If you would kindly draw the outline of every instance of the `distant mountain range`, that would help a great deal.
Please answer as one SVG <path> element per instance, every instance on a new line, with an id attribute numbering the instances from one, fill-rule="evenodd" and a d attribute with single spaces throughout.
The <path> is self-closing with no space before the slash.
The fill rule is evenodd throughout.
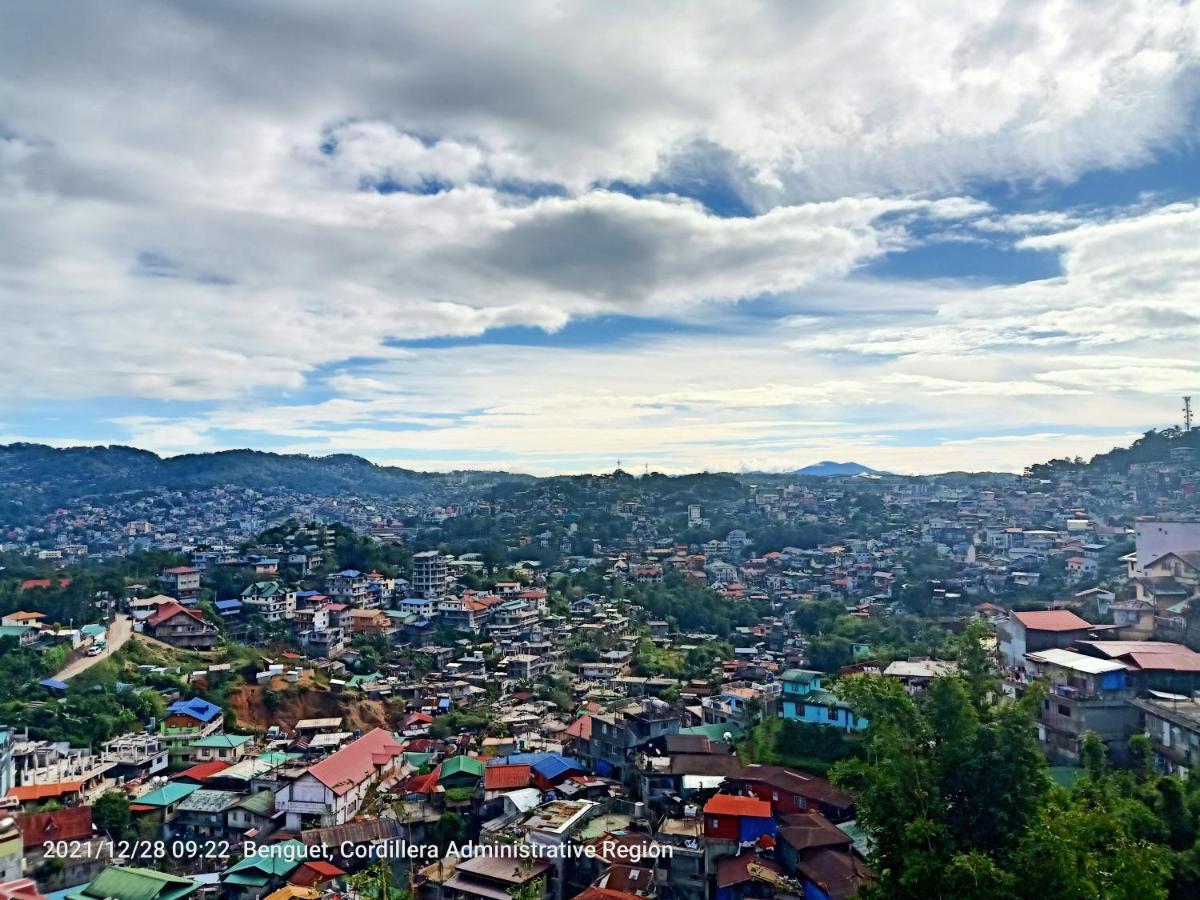
<path id="1" fill-rule="evenodd" d="M 842 476 L 854 476 L 863 474 L 878 475 L 888 474 L 855 462 L 840 462 L 826 460 L 795 470 L 794 474 L 802 476 L 819 476 L 823 477 Z"/>
<path id="2" fill-rule="evenodd" d="M 21 520 L 22 514 L 48 509 L 74 498 L 161 489 L 192 490 L 232 485 L 264 492 L 288 489 L 329 497 L 346 494 L 403 497 L 433 490 L 477 488 L 501 482 L 531 482 L 530 476 L 493 472 L 426 473 L 395 467 L 379 466 L 352 454 L 338 454 L 321 457 L 240 450 L 162 457 L 147 451 L 120 445 L 58 448 L 35 444 L 21 443 L 0 446 L 0 520 Z"/>

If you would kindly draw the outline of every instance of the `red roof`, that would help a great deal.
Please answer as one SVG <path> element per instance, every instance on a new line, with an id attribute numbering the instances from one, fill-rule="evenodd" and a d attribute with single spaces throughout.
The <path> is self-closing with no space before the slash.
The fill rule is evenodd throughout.
<path id="1" fill-rule="evenodd" d="M 179 575 L 184 574 L 195 574 L 199 571 L 194 568 L 186 566 L 180 566 L 178 567 L 174 567 L 164 570 L 164 574 L 175 574 Z"/>
<path id="2" fill-rule="evenodd" d="M 181 613 L 185 614 L 200 622 L 205 621 L 200 613 L 186 608 L 176 602 L 172 602 L 160 604 L 155 612 L 147 620 L 147 624 L 154 627 L 172 618 Z"/>
<path id="3" fill-rule="evenodd" d="M 40 847 L 47 841 L 91 840 L 92 836 L 92 811 L 90 806 L 82 806 L 47 812 L 35 813 L 17 817 L 17 822 L 22 835 L 25 848 Z"/>
<path id="4" fill-rule="evenodd" d="M 36 884 L 32 879 L 23 878 L 12 881 L 0 883 L 0 900 L 45 900 L 44 895 L 40 894 Z"/>
<path id="5" fill-rule="evenodd" d="M 484 776 L 484 790 L 507 790 L 527 787 L 531 780 L 531 766 L 527 764 L 508 764 L 506 765 L 489 765 L 485 767 Z"/>
<path id="6" fill-rule="evenodd" d="M 705 804 L 704 811 L 705 815 L 719 815 L 742 816 L 760 818 L 770 818 L 772 814 L 770 803 L 759 799 L 725 794 L 716 794 Z"/>
<path id="7" fill-rule="evenodd" d="M 308 773 L 340 796 L 372 777 L 377 771 L 402 753 L 403 749 L 390 732 L 381 728 L 377 728 L 309 768 Z"/>
<path id="8" fill-rule="evenodd" d="M 1092 624 L 1083 619 L 1070 610 L 1046 610 L 1036 611 L 1013 612 L 1012 616 L 1019 621 L 1028 629 L 1056 632 L 1079 630 L 1086 630 L 1092 628 Z"/>
<path id="9" fill-rule="evenodd" d="M 438 787 L 440 776 L 441 766 L 439 765 L 429 773 L 422 775 L 416 775 L 411 777 L 404 786 L 405 792 L 411 794 L 422 794 L 431 793 Z"/>
<path id="10" fill-rule="evenodd" d="M 182 771 L 174 776 L 174 780 L 185 778 L 202 782 L 229 767 L 229 763 L 219 760 L 213 760 L 200 763 Z"/>
<path id="11" fill-rule="evenodd" d="M 345 871 L 323 860 L 313 860 L 305 862 L 288 876 L 288 882 L 293 885 L 301 887 L 308 887 L 346 875 Z"/>
<path id="12" fill-rule="evenodd" d="M 605 888 L 590 887 L 575 896 L 574 900 L 642 900 L 642 896 L 621 891 Z"/>

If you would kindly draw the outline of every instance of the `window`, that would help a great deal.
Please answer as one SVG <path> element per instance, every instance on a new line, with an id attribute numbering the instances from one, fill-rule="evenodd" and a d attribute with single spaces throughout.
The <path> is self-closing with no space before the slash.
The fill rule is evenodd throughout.
<path id="1" fill-rule="evenodd" d="M 1061 704 L 1058 704 L 1057 710 L 1059 715 L 1066 717 L 1071 717 L 1071 711 L 1069 707 Z"/>
<path id="2" fill-rule="evenodd" d="M 828 707 L 826 710 L 827 718 L 830 720 L 837 720 L 839 716 L 839 709 L 832 707 Z"/>

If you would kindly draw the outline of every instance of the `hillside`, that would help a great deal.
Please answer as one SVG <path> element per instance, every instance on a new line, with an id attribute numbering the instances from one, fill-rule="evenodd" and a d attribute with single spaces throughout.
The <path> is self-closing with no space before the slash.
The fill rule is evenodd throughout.
<path id="1" fill-rule="evenodd" d="M 487 484 L 502 480 L 528 480 L 524 477 L 495 473 L 424 473 L 402 468 L 376 465 L 365 459 L 345 453 L 321 457 L 246 450 L 234 450 L 163 458 L 151 452 L 121 445 L 59 448 L 36 444 L 18 443 L 0 446 L 0 518 L 19 518 L 15 513 L 44 511 L 72 499 L 160 489 L 185 490 L 230 486 L 263 491 L 295 490 L 324 496 L 365 495 L 394 497 L 407 496 L 450 484 Z"/>

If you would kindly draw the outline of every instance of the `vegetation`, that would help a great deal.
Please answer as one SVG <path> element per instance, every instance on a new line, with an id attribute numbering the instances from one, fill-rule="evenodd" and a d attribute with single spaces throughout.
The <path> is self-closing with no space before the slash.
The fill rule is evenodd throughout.
<path id="1" fill-rule="evenodd" d="M 1139 735 L 1130 743 L 1135 761 L 1132 771 L 1109 771 L 1102 741 L 1090 734 L 1085 744 L 1085 774 L 1070 790 L 1052 784 L 1033 733 L 1038 691 L 1032 691 L 1020 702 L 995 703 L 983 653 L 963 648 L 961 676 L 934 679 L 925 698 L 913 699 L 893 680 L 863 678 L 845 679 L 838 689 L 870 723 L 864 735 L 864 755 L 840 761 L 832 768 L 833 781 L 856 796 L 859 822 L 872 838 L 871 863 L 878 877 L 866 897 L 907 898 L 1160 898 L 1194 897 L 1200 889 L 1200 852 L 1195 841 L 1200 805 L 1200 779 L 1185 781 L 1154 774 L 1147 740 Z"/>

